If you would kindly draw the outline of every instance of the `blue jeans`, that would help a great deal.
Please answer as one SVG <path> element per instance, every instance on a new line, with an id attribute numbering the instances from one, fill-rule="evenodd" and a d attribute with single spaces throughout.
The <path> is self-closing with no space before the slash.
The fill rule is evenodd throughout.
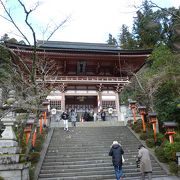
<path id="1" fill-rule="evenodd" d="M 117 180 L 121 180 L 119 179 L 123 176 L 122 167 L 121 166 L 114 166 L 115 173 L 116 177 Z"/>

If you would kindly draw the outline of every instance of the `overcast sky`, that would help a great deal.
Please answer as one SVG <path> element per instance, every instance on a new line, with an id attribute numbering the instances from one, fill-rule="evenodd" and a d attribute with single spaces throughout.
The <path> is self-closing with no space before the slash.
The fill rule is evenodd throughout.
<path id="1" fill-rule="evenodd" d="M 49 34 L 55 26 L 59 24 L 67 17 L 69 18 L 65 25 L 58 30 L 50 40 L 63 41 L 82 42 L 106 43 L 109 33 L 113 35 L 113 37 L 117 38 L 120 32 L 121 24 L 125 24 L 131 28 L 132 27 L 133 19 L 136 15 L 136 10 L 135 5 L 137 7 L 142 4 L 142 0 L 39 0 L 40 4 L 30 17 L 30 21 L 35 31 L 36 31 L 37 39 L 42 40 L 46 40 Z M 18 0 L 9 0 L 9 6 L 14 17 L 19 26 L 28 37 L 31 38 L 31 34 L 23 21 L 24 19 L 24 15 L 22 9 L 15 2 Z M 15 36 L 18 34 L 14 27 L 2 18 L 0 16 L 0 22 L 1 26 L 0 31 L 0 35 L 1 37 L 4 33 L 8 33 L 9 37 L 16 37 L 19 41 L 23 38 Z M 180 0 L 151 0 L 162 7 L 180 7 Z M 23 0 L 28 7 L 32 7 L 37 0 L 29 0 L 31 1 Z M 0 15 L 3 15 L 3 10 L 0 4 Z M 46 33 L 43 33 L 48 25 Z"/>

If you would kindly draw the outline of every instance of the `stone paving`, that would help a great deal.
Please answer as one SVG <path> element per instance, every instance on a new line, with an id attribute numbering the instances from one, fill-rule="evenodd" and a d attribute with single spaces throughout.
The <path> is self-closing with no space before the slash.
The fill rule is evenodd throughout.
<path id="1" fill-rule="evenodd" d="M 154 180 L 180 180 L 180 177 L 173 176 L 169 176 L 169 177 L 155 178 L 152 179 Z"/>

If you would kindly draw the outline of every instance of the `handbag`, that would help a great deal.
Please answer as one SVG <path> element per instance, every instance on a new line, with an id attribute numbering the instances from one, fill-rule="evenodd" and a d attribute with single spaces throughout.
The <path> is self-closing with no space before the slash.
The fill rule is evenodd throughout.
<path id="1" fill-rule="evenodd" d="M 125 161 L 123 154 L 122 157 L 122 163 L 126 162 Z"/>

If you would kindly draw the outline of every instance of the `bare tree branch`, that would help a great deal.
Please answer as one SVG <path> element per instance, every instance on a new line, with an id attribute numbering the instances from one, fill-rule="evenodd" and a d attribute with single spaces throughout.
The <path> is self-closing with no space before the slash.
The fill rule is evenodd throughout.
<path id="1" fill-rule="evenodd" d="M 39 3 L 37 4 L 36 4 L 35 8 L 31 9 L 28 11 L 27 10 L 25 6 L 21 1 L 22 0 L 18 0 L 18 1 L 23 8 L 26 15 L 25 21 L 28 26 L 31 30 L 33 35 L 34 45 L 36 44 L 36 35 L 34 30 L 31 25 L 28 21 L 28 18 L 31 12 L 32 12 L 38 7 Z"/>
<path id="2" fill-rule="evenodd" d="M 145 93 L 146 93 L 145 89 L 143 88 L 141 82 L 140 82 L 138 77 L 135 73 L 131 72 L 136 79 L 137 82 L 141 90 Z"/>
<path id="3" fill-rule="evenodd" d="M 47 41 L 52 37 L 55 32 L 67 22 L 70 17 L 68 16 L 67 18 L 54 28 L 54 30 L 52 31 L 47 39 Z"/>
<path id="4" fill-rule="evenodd" d="M 169 9 L 163 8 L 159 6 L 155 3 L 150 0 L 149 2 L 151 3 L 152 7 L 156 7 L 162 10 L 163 11 L 167 12 L 173 16 L 179 19 L 180 21 L 180 16 L 179 16 L 175 14 L 171 11 L 167 10 Z"/>
<path id="5" fill-rule="evenodd" d="M 0 2 L 3 8 L 10 19 L 4 18 L 7 20 L 12 23 L 15 27 L 20 33 L 22 35 L 29 45 L 30 45 L 30 43 L 28 39 L 25 35 L 20 29 L 15 22 L 10 13 L 10 10 L 8 13 L 7 7 L 6 9 L 5 5 L 2 0 L 0 0 Z M 3 17 L 5 16 L 0 16 Z"/>
<path id="6" fill-rule="evenodd" d="M 0 15 L 6 20 L 14 25 L 14 26 L 20 33 L 27 42 L 32 48 L 32 59 L 27 59 L 27 57 L 23 57 L 22 54 L 14 53 L 11 49 L 7 48 L 7 49 L 10 54 L 12 58 L 17 60 L 17 63 L 15 67 L 15 65 L 13 66 L 17 69 L 14 70 L 15 74 L 17 74 L 17 79 L 21 79 L 18 84 L 16 84 L 18 88 L 21 87 L 20 84 L 24 86 L 21 93 L 27 92 L 26 95 L 28 98 L 26 96 L 26 100 L 29 100 L 27 104 L 26 103 L 26 101 L 22 101 L 24 107 L 25 104 L 27 105 L 28 103 L 33 102 L 33 106 L 35 109 L 35 113 L 37 117 L 33 125 L 28 144 L 25 154 L 25 157 L 27 157 L 31 148 L 32 144 L 31 143 L 32 135 L 38 122 L 39 112 L 39 107 L 41 103 L 41 99 L 42 95 L 48 93 L 48 90 L 44 91 L 46 87 L 46 82 L 43 82 L 43 84 L 38 84 L 36 80 L 37 76 L 36 72 L 37 73 L 41 72 L 40 75 L 43 76 L 54 75 L 55 71 L 52 71 L 54 65 L 53 62 L 51 66 L 49 66 L 45 60 L 46 60 L 44 55 L 44 57 L 43 62 L 37 58 L 39 58 L 37 52 L 37 42 L 35 30 L 29 21 L 29 17 L 32 13 L 35 9 L 36 10 L 39 5 L 39 3 L 36 4 L 34 8 L 28 10 L 22 0 L 17 0 L 22 8 L 23 8 L 25 15 L 25 23 L 31 31 L 32 32 L 33 40 L 33 45 L 32 47 L 30 42 L 26 36 L 20 29 L 17 25 L 12 16 L 10 10 L 9 12 L 7 8 L 5 5 L 2 0 L 0 0 L 0 3 L 5 11 L 8 17 L 7 19 L 4 15 Z M 68 16 L 67 18 L 54 28 L 47 39 L 48 41 L 56 31 L 66 23 L 69 18 Z M 31 83 L 28 84 L 28 81 L 30 77 Z M 30 62 L 30 68 L 28 62 L 26 61 Z M 44 62 L 46 64 L 40 64 Z"/>

